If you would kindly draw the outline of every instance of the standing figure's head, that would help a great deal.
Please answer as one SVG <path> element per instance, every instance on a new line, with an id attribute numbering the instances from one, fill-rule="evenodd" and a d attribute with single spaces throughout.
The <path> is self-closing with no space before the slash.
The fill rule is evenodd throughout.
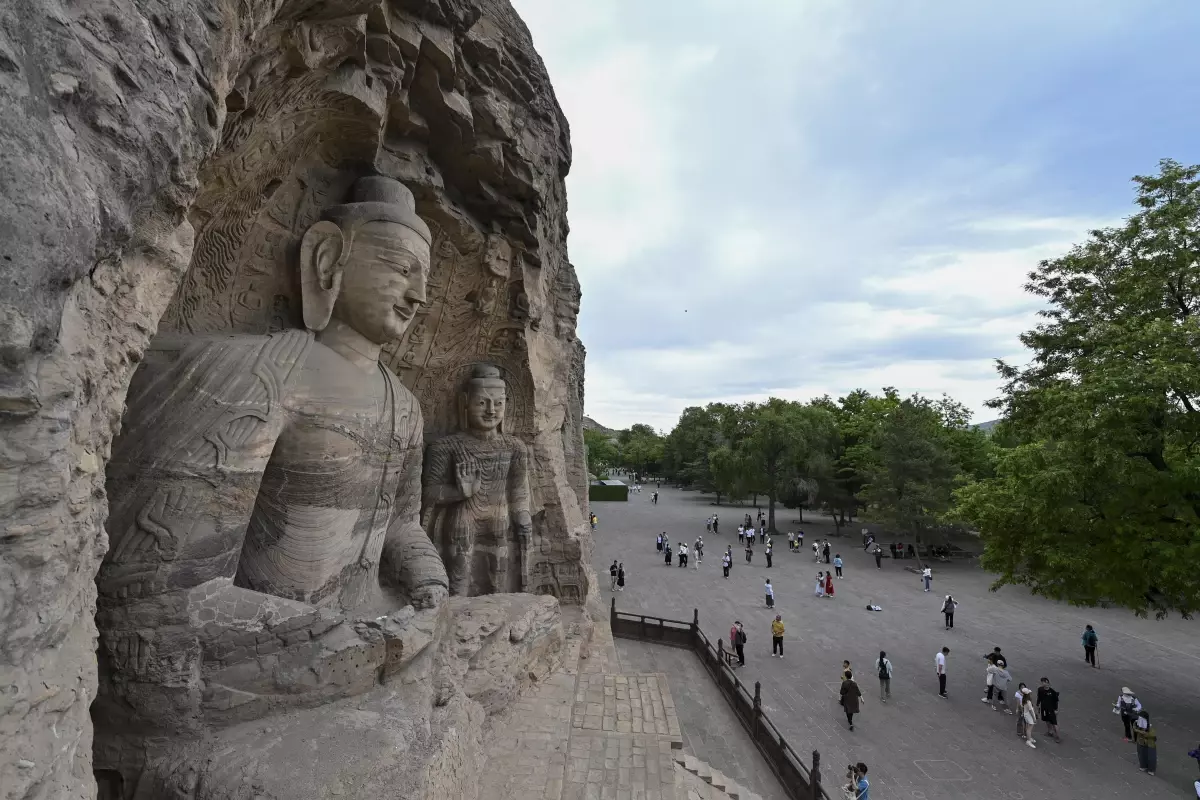
<path id="1" fill-rule="evenodd" d="M 361 178 L 355 183 L 352 202 L 324 209 L 320 220 L 307 230 L 302 240 L 300 258 L 304 323 L 309 330 L 322 331 L 333 317 L 345 323 L 374 344 L 382 344 L 398 339 L 406 332 L 420 306 L 427 302 L 431 236 L 428 228 L 415 211 L 414 195 L 400 182 L 390 178 L 375 176 Z"/>
<path id="2" fill-rule="evenodd" d="M 506 385 L 498 368 L 491 364 L 477 364 L 472 368 L 471 375 L 464 383 L 459 399 L 460 426 L 463 431 L 487 434 L 502 432 L 506 408 Z"/>

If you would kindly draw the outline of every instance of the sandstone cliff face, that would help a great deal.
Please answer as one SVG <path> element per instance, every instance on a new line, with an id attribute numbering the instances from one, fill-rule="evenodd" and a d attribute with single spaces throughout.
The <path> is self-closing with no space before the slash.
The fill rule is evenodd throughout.
<path id="1" fill-rule="evenodd" d="M 297 234 L 330 199 L 367 171 L 396 177 L 411 187 L 435 235 L 432 302 L 427 317 L 389 351 L 389 363 L 423 403 L 430 439 L 452 428 L 450 394 L 472 362 L 487 358 L 501 366 L 516 398 L 513 430 L 530 445 L 535 467 L 536 590 L 584 603 L 589 587 L 581 432 L 583 351 L 574 335 L 580 288 L 567 258 L 564 177 L 570 161 L 567 127 L 525 28 L 505 0 L 17 0 L 0 4 L 0 550 L 0 778 L 6 798 L 92 796 L 90 704 L 96 693 L 93 577 L 106 548 L 104 469 L 131 375 L 154 331 L 265 331 L 289 326 L 297 316 L 296 280 L 286 265 Z"/>

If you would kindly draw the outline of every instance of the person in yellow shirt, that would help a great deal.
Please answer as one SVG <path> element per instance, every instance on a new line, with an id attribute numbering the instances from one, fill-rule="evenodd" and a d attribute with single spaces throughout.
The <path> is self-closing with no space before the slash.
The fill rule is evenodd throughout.
<path id="1" fill-rule="evenodd" d="M 782 621 L 781 615 L 777 615 L 771 624 L 772 638 L 772 656 L 778 655 L 779 658 L 783 658 L 783 636 L 785 631 L 785 627 Z"/>

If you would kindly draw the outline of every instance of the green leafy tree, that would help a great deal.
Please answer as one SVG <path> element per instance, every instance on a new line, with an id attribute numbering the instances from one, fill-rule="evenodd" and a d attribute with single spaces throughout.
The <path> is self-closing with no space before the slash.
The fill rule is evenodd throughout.
<path id="1" fill-rule="evenodd" d="M 961 470 L 948 432 L 953 422 L 944 415 L 946 408 L 918 395 L 900 401 L 893 390 L 885 390 L 884 402 L 872 404 L 875 410 L 870 416 L 871 426 L 861 432 L 862 437 L 847 456 L 866 480 L 861 495 L 871 515 L 892 530 L 912 539 L 919 546 L 944 527 L 943 517 L 951 508 L 954 489 Z"/>
<path id="2" fill-rule="evenodd" d="M 1031 274 L 1026 289 L 1048 301 L 1043 322 L 1020 338 L 1034 355 L 1028 367 L 999 366 L 1006 385 L 997 406 L 1005 416 L 1005 447 L 996 448 L 994 475 L 959 489 L 956 513 L 978 527 L 985 541 L 984 566 L 999 573 L 997 584 L 1022 584 L 1041 594 L 1085 605 L 1116 603 L 1142 614 L 1193 613 L 1200 604 L 1200 269 L 1200 168 L 1164 160 L 1157 175 L 1135 177 L 1138 210 L 1123 226 L 1095 231 L 1063 257 L 1042 262 Z"/>
<path id="3" fill-rule="evenodd" d="M 683 411 L 676 426 L 665 438 L 663 460 L 664 476 L 684 487 L 695 486 L 708 490 L 713 490 L 713 482 L 709 464 L 709 454 L 722 443 L 719 431 L 719 421 L 710 404 L 708 408 L 690 407 Z"/>
<path id="4" fill-rule="evenodd" d="M 606 477 L 610 469 L 618 463 L 618 455 L 617 448 L 610 435 L 597 430 L 584 429 L 584 438 L 587 454 L 588 472 L 602 478 Z"/>
<path id="5" fill-rule="evenodd" d="M 619 458 L 622 466 L 644 475 L 658 474 L 661 470 L 664 453 L 664 439 L 650 425 L 636 424 L 625 430 L 618 433 Z"/>

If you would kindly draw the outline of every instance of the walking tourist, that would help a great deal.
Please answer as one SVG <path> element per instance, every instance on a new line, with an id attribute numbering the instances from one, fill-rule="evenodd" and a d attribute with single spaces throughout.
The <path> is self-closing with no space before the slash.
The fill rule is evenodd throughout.
<path id="1" fill-rule="evenodd" d="M 876 668 L 880 686 L 880 702 L 886 702 L 890 699 L 890 683 L 893 672 L 892 664 L 886 655 L 886 651 L 880 651 L 879 656 L 876 662 Z"/>
<path id="2" fill-rule="evenodd" d="M 769 578 L 767 578 L 764 585 L 765 599 L 765 606 L 769 608 L 774 608 L 774 590 Z"/>
<path id="3" fill-rule="evenodd" d="M 881 546 L 877 544 L 874 549 L 873 553 L 877 567 L 877 569 L 881 570 L 881 563 L 883 551 Z"/>
<path id="4" fill-rule="evenodd" d="M 698 564 L 702 562 L 704 544 L 703 537 L 698 537 L 694 547 L 697 563 Z"/>
<path id="5" fill-rule="evenodd" d="M 1051 685 L 1050 679 L 1042 676 L 1036 697 L 1036 707 L 1042 720 L 1047 726 L 1046 736 L 1052 736 L 1056 742 L 1061 742 L 1058 731 L 1057 712 L 1059 701 L 1059 693 Z"/>
<path id="6" fill-rule="evenodd" d="M 745 548 L 745 557 L 746 563 L 751 563 L 752 559 L 753 552 L 753 548 L 752 543 L 748 542 Z"/>
<path id="7" fill-rule="evenodd" d="M 836 575 L 839 579 L 843 577 L 843 562 L 840 554 L 836 554 L 833 561 L 834 566 L 836 573 Z"/>
<path id="8" fill-rule="evenodd" d="M 989 683 L 989 690 L 987 699 L 993 710 L 1002 710 L 1006 713 L 1014 713 L 1007 707 L 1005 694 L 1011 681 L 1011 674 L 1004 668 L 990 662 L 987 668 Z"/>
<path id="9" fill-rule="evenodd" d="M 826 571 L 825 576 L 825 597 L 833 597 L 835 592 L 832 577 L 832 573 Z"/>
<path id="10" fill-rule="evenodd" d="M 1156 744 L 1157 734 L 1150 720 L 1148 713 L 1143 710 L 1139 712 L 1134 724 L 1134 739 L 1136 746 L 1139 765 L 1139 769 L 1153 776 L 1156 770 L 1157 754 Z"/>
<path id="11" fill-rule="evenodd" d="M 657 551 L 661 552 L 663 548 L 663 544 L 665 532 L 657 536 L 656 547 Z"/>
<path id="12" fill-rule="evenodd" d="M 745 666 L 744 647 L 748 639 L 741 621 L 735 621 L 735 625 L 731 633 L 731 641 L 737 654 L 739 662 L 739 666 Z"/>
<path id="13" fill-rule="evenodd" d="M 932 573 L 930 566 L 925 566 L 922 572 L 922 579 L 924 583 L 924 591 L 928 593 L 931 589 Z"/>
<path id="14" fill-rule="evenodd" d="M 706 531 L 711 533 L 712 529 L 712 516 L 709 516 L 706 520 Z"/>
<path id="15" fill-rule="evenodd" d="M 610 567 L 610 591 L 616 591 L 618 572 L 618 563 L 615 559 Z"/>
<path id="16" fill-rule="evenodd" d="M 687 568 L 689 554 L 688 547 L 685 542 L 681 542 L 679 546 L 679 567 L 683 568 Z"/>
<path id="17" fill-rule="evenodd" d="M 1122 721 L 1124 733 L 1123 741 L 1129 743 L 1132 739 L 1132 725 L 1142 710 L 1142 705 L 1137 697 L 1129 687 L 1125 686 L 1121 689 L 1121 693 L 1114 705 Z"/>
<path id="18" fill-rule="evenodd" d="M 851 672 L 851 662 L 848 660 L 843 660 L 841 670 L 839 674 L 840 679 L 845 679 L 847 675 Z"/>
<path id="19" fill-rule="evenodd" d="M 765 552 L 766 564 L 767 568 L 771 568 L 772 564 L 772 558 L 773 550 L 772 546 L 769 542 L 765 548 Z"/>
<path id="20" fill-rule="evenodd" d="M 954 615 L 957 603 L 949 593 L 943 602 L 941 610 L 944 616 L 945 628 L 951 630 L 954 626 Z"/>
<path id="21" fill-rule="evenodd" d="M 715 513 L 713 516 L 713 531 L 714 535 L 719 534 L 719 516 Z"/>
<path id="22" fill-rule="evenodd" d="M 813 551 L 814 555 L 814 563 L 820 563 L 819 544 L 815 541 L 812 546 Z"/>
<path id="23" fill-rule="evenodd" d="M 777 656 L 782 659 L 783 657 L 783 639 L 785 630 L 785 626 L 780 615 L 777 615 L 771 624 L 772 638 L 772 656 Z"/>
<path id="24" fill-rule="evenodd" d="M 722 559 L 723 577 L 728 580 L 732 557 L 730 552 L 726 551 L 723 555 Z"/>
<path id="25" fill-rule="evenodd" d="M 788 541 L 788 548 L 789 552 L 795 551 L 795 537 L 794 532 L 789 531 L 787 535 Z"/>
<path id="26" fill-rule="evenodd" d="M 847 671 L 840 687 L 840 701 L 846 716 L 849 726 L 849 730 L 854 731 L 853 716 L 860 711 L 861 691 L 851 672 Z"/>
<path id="27" fill-rule="evenodd" d="M 802 529 L 797 532 L 797 546 L 796 551 L 801 552 L 804 542 L 804 533 Z"/>
<path id="28" fill-rule="evenodd" d="M 818 571 L 816 579 L 815 596 L 820 597 L 824 596 L 825 590 L 825 576 L 823 571 Z"/>
<path id="29" fill-rule="evenodd" d="M 652 493 L 652 503 L 656 505 L 658 501 L 659 497 L 659 493 L 660 492 L 656 491 Z"/>
<path id="30" fill-rule="evenodd" d="M 593 511 L 590 515 L 590 525 L 592 531 L 596 531 L 597 527 L 598 519 L 597 515 Z"/>
<path id="31" fill-rule="evenodd" d="M 1036 717 L 1034 705 L 1031 698 L 1031 693 L 1027 692 L 1022 695 L 1022 704 L 1019 712 L 1022 716 L 1025 725 L 1026 733 L 1026 745 L 1036 749 L 1036 744 L 1033 737 L 1036 721 Z"/>
<path id="32" fill-rule="evenodd" d="M 950 652 L 950 648 L 944 646 L 940 652 L 935 655 L 935 665 L 938 677 L 939 685 L 939 696 L 943 698 L 947 697 L 946 658 Z"/>
<path id="33" fill-rule="evenodd" d="M 746 529 L 746 539 L 749 544 L 756 544 L 757 542 L 756 531 L 754 527 L 751 526 Z"/>
<path id="34" fill-rule="evenodd" d="M 1089 624 L 1085 626 L 1085 630 L 1082 635 L 1082 642 L 1085 653 L 1085 662 L 1094 668 L 1098 668 L 1098 664 L 1096 658 L 1096 651 L 1098 644 L 1098 636 L 1092 625 Z"/>
<path id="35" fill-rule="evenodd" d="M 737 534 L 739 546 L 743 543 L 745 534 L 745 529 L 743 525 L 739 525 L 737 529 Z"/>
<path id="36" fill-rule="evenodd" d="M 831 545 L 829 541 L 825 540 L 823 544 L 822 551 L 825 563 L 829 565 L 830 561 Z"/>
<path id="37" fill-rule="evenodd" d="M 669 541 L 669 540 L 664 539 L 664 561 L 667 566 L 672 565 L 674 554 Z"/>
<path id="38" fill-rule="evenodd" d="M 989 653 L 983 656 L 988 662 L 985 672 L 986 693 L 985 697 L 981 698 L 981 702 L 985 702 L 991 704 L 993 702 L 994 688 L 993 682 L 995 673 L 991 668 L 995 666 L 1006 666 L 1006 661 L 1001 652 L 1001 648 L 997 646 Z"/>

